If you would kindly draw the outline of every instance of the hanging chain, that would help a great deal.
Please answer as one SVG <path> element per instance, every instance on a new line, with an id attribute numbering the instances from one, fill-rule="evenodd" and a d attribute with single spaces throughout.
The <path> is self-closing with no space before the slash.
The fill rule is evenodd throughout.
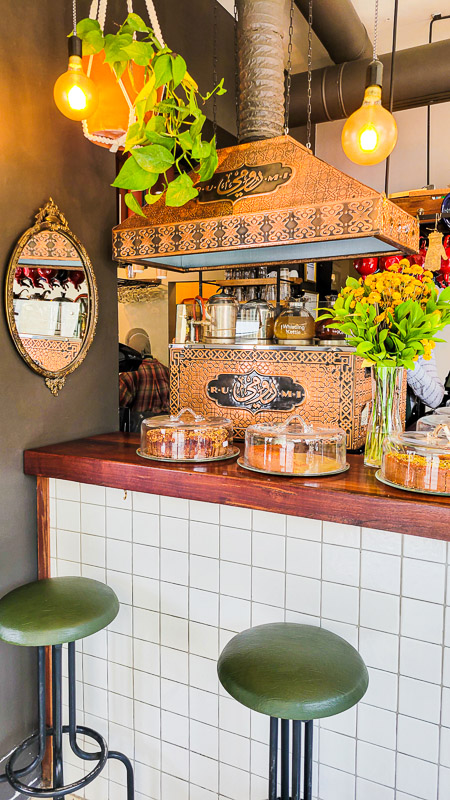
<path id="1" fill-rule="evenodd" d="M 76 4 L 76 0 L 73 0 L 72 6 L 73 24 L 73 33 L 75 37 L 77 33 L 77 17 Z"/>
<path id="2" fill-rule="evenodd" d="M 217 82 L 217 11 L 217 0 L 213 0 L 213 89 L 215 89 Z M 213 128 L 214 136 L 216 136 L 217 130 L 217 93 L 214 91 L 213 100 Z"/>
<path id="3" fill-rule="evenodd" d="M 377 60 L 377 49 L 378 27 L 379 1 L 379 0 L 375 0 L 374 26 L 373 43 L 373 60 Z"/>
<path id="4" fill-rule="evenodd" d="M 234 19 L 235 23 L 234 32 L 234 52 L 235 74 L 235 101 L 236 123 L 237 138 L 238 144 L 240 139 L 240 128 L 239 105 L 239 95 L 240 89 L 239 68 L 238 45 L 238 15 L 237 0 L 234 0 Z"/>
<path id="5" fill-rule="evenodd" d="M 290 100 L 291 86 L 292 64 L 293 33 L 293 31 L 294 0 L 291 0 L 290 7 L 289 30 L 289 37 L 287 55 L 287 72 L 285 90 L 285 118 L 284 122 L 285 134 L 287 135 L 289 131 L 289 116 Z"/>
<path id="6" fill-rule="evenodd" d="M 312 34 L 313 12 L 313 0 L 309 0 L 308 29 L 308 45 L 307 68 L 307 121 L 306 132 L 307 136 L 306 147 L 310 150 L 312 149 L 312 145 L 311 141 L 312 137 L 312 124 L 311 120 L 312 116 L 312 86 L 311 88 L 312 80 Z"/>

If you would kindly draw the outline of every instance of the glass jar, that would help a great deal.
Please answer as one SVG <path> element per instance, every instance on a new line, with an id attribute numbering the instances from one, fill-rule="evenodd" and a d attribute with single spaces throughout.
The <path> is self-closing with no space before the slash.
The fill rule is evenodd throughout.
<path id="1" fill-rule="evenodd" d="M 447 413 L 442 413 L 444 410 L 444 406 L 439 414 L 440 409 L 435 409 L 434 413 L 423 417 L 418 420 L 416 424 L 416 431 L 433 432 L 437 425 L 446 424 L 450 426 L 450 408 L 447 409 Z M 444 430 L 441 430 L 440 436 L 445 436 Z"/>
<path id="2" fill-rule="evenodd" d="M 428 433 L 424 431 L 408 432 L 387 437 L 384 442 L 380 477 L 388 482 L 413 491 L 442 494 L 450 494 L 450 429 L 445 425 L 437 425 L 433 431 Z"/>
<path id="3" fill-rule="evenodd" d="M 231 420 L 224 417 L 204 416 L 197 414 L 189 408 L 184 408 L 176 415 L 170 415 L 148 418 L 141 423 L 141 440 L 140 455 L 166 460 L 189 460 L 198 461 L 224 457 L 229 454 L 229 449 L 233 442 L 233 432 Z"/>
<path id="4" fill-rule="evenodd" d="M 320 340 L 320 344 L 324 345 L 327 344 L 345 343 L 345 334 L 339 329 L 333 327 L 333 318 L 328 319 L 323 319 L 315 322 L 315 336 Z M 333 308 L 337 298 L 337 293 L 332 293 L 332 294 L 325 296 L 325 301 L 319 301 L 320 317 L 324 312 L 325 310 Z"/>
<path id="5" fill-rule="evenodd" d="M 295 286 L 292 289 L 291 297 L 286 306 L 275 320 L 274 330 L 274 334 L 279 342 L 288 342 L 294 344 L 299 344 L 312 343 L 315 335 L 315 322 L 313 317 L 308 310 L 306 306 L 306 300 L 300 295 L 304 293 Z"/>
<path id="6" fill-rule="evenodd" d="M 324 428 L 307 425 L 301 416 L 294 412 L 283 424 L 275 425 L 261 423 L 249 426 L 245 434 L 245 450 L 243 464 L 252 469 L 283 474 L 304 476 L 313 475 L 325 475 L 343 471 L 346 467 L 346 432 L 338 428 Z"/>

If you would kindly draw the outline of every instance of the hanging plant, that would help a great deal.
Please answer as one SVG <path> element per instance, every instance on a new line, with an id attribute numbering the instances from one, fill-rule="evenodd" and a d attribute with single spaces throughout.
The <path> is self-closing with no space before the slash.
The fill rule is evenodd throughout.
<path id="1" fill-rule="evenodd" d="M 223 80 L 210 92 L 203 96 L 187 70 L 186 63 L 182 56 L 160 44 L 153 31 L 137 14 L 131 12 L 115 34 L 103 35 L 98 20 L 84 19 L 77 24 L 77 33 L 83 42 L 83 55 L 92 55 L 104 50 L 106 63 L 110 66 L 118 82 L 126 72 L 133 85 L 133 65 L 145 68 L 144 83 L 134 101 L 136 121 L 129 126 L 124 151 L 130 153 L 112 186 L 127 190 L 124 201 L 133 212 L 143 215 L 143 211 L 133 192 L 146 191 L 145 203 L 152 204 L 159 200 L 161 195 L 150 192 L 161 176 L 164 186 L 166 206 L 182 206 L 199 193 L 186 169 L 194 170 L 200 181 L 211 179 L 218 164 L 215 135 L 209 142 L 201 137 L 206 118 L 198 103 L 204 103 L 215 93 L 224 95 Z M 163 99 L 158 99 L 158 90 L 164 86 Z"/>

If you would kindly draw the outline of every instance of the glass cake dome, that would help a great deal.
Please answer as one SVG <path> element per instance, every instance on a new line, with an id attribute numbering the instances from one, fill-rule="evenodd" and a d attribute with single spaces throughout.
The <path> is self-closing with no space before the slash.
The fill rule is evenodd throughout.
<path id="1" fill-rule="evenodd" d="M 230 457 L 236 453 L 232 452 L 233 436 L 232 421 L 225 417 L 200 415 L 188 408 L 184 408 L 176 415 L 166 415 L 144 419 L 141 425 L 141 445 L 139 455 L 160 460 L 198 461 Z"/>
<path id="2" fill-rule="evenodd" d="M 450 428 L 445 422 L 434 426 L 432 430 L 401 433 L 386 437 L 383 446 L 382 463 L 379 476 L 381 480 L 413 491 L 450 495 Z"/>

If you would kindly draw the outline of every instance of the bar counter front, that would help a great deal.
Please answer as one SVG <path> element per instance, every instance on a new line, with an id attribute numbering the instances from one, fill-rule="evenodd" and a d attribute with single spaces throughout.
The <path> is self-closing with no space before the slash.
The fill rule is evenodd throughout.
<path id="1" fill-rule="evenodd" d="M 244 708 L 219 687 L 216 668 L 219 652 L 238 631 L 267 622 L 292 621 L 320 625 L 339 634 L 357 648 L 370 670 L 369 690 L 357 707 L 315 724 L 313 797 L 323 800 L 446 800 L 450 793 L 450 610 L 447 583 L 450 498 L 408 493 L 381 485 L 359 455 L 348 455 L 349 472 L 322 478 L 288 478 L 250 473 L 233 461 L 194 465 L 145 461 L 137 455 L 138 435 L 115 433 L 25 451 L 25 473 L 37 476 L 39 576 L 83 575 L 108 583 L 116 592 L 122 605 L 118 616 L 108 629 L 78 643 L 80 722 L 108 736 L 110 747 L 130 753 L 135 764 L 137 797 L 144 800 L 260 800 L 267 798 L 269 718 Z M 118 800 L 123 796 L 123 772 L 113 764 L 85 795 Z M 76 781 L 81 771 L 68 757 L 67 779 Z"/>

